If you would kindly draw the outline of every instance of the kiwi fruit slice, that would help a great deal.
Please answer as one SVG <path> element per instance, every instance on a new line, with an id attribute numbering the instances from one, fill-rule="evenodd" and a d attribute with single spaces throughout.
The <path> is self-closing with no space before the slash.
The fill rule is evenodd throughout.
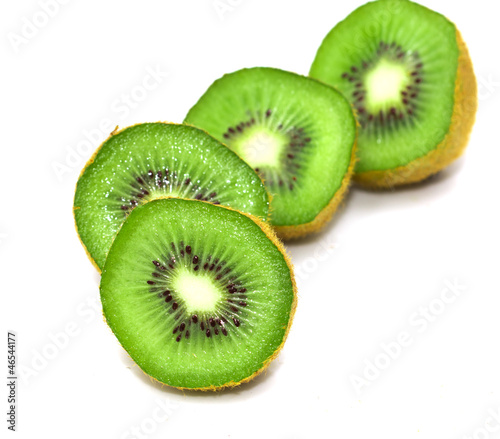
<path id="1" fill-rule="evenodd" d="M 216 204 L 223 204 L 266 220 L 269 208 L 269 198 L 264 186 L 251 168 L 234 153 L 208 134 L 196 128 L 177 124 L 159 123 L 146 123 L 133 126 L 113 134 L 105 141 L 87 164 L 78 180 L 74 201 L 74 213 L 78 234 L 91 259 L 98 269 L 102 269 L 109 247 L 120 226 L 134 208 L 153 199 L 165 197 L 181 197 L 207 201 Z"/>
<path id="2" fill-rule="evenodd" d="M 133 210 L 123 224 L 111 247 L 102 272 L 100 291 L 106 321 L 124 348 L 145 373 L 164 384 L 179 388 L 213 390 L 237 385 L 251 379 L 264 369 L 277 355 L 287 336 L 296 306 L 296 287 L 289 259 L 270 226 L 250 216 L 228 208 L 190 199 L 171 198 L 154 200 Z"/>
<path id="3" fill-rule="evenodd" d="M 299 237 L 320 229 L 330 218 L 345 194 L 353 171 L 357 126 L 350 104 L 341 94 L 332 88 L 317 81 L 293 73 L 271 68 L 251 68 L 237 71 L 226 75 L 214 82 L 187 114 L 185 122 L 202 128 L 233 150 L 259 174 L 272 197 L 271 206 L 271 223 L 282 238 Z"/>
<path id="4" fill-rule="evenodd" d="M 361 6 L 331 30 L 322 43 L 311 67 L 310 75 L 339 89 L 351 102 L 356 110 L 360 125 L 358 161 L 355 178 L 361 184 L 376 188 L 384 188 L 420 181 L 446 167 L 464 151 L 474 122 L 477 105 L 477 85 L 468 51 L 455 25 L 440 14 L 408 0 L 378 0 Z"/>

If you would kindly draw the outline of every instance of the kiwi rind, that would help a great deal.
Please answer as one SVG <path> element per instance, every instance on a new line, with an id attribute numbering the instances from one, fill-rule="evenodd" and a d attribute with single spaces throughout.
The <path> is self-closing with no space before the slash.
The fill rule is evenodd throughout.
<path id="1" fill-rule="evenodd" d="M 300 225 L 278 226 L 274 226 L 276 232 L 279 237 L 284 240 L 300 239 L 314 233 L 319 233 L 330 221 L 339 208 L 340 204 L 343 202 L 352 182 L 355 170 L 355 167 L 358 160 L 356 152 L 357 152 L 357 133 L 356 135 L 356 139 L 352 149 L 350 163 L 347 171 L 343 179 L 340 187 L 328 203 L 318 214 L 313 221 Z"/>
<path id="2" fill-rule="evenodd" d="M 76 211 L 81 207 L 75 205 L 75 201 L 76 197 L 79 180 L 88 168 L 88 167 L 94 163 L 96 157 L 105 144 L 114 136 L 130 128 L 141 125 L 144 123 L 137 123 L 132 125 L 121 128 L 121 130 L 117 125 L 115 128 L 104 141 L 100 144 L 86 163 L 80 173 L 77 181 L 75 185 L 75 190 L 73 212 L 73 219 L 78 238 L 87 256 L 91 263 L 100 274 L 102 272 L 102 268 L 94 258 L 81 237 L 78 227 L 78 222 L 76 216 Z M 191 127 L 213 138 L 209 133 L 202 129 L 193 125 L 186 123 L 179 124 L 177 123 L 166 121 L 158 121 L 153 123 L 160 124 Z M 268 206 L 269 208 L 271 198 L 265 187 L 263 187 L 267 196 Z M 269 221 L 271 213 L 270 209 L 268 209 L 267 216 L 261 220 Z M 157 196 L 155 199 L 171 198 L 171 196 Z M 250 170 L 251 168 L 246 163 L 245 161 L 241 160 Z M 231 151 L 231 153 L 237 156 L 237 154 Z M 119 228 L 115 233 L 115 237 L 119 230 Z"/>
<path id="3" fill-rule="evenodd" d="M 73 216 L 74 226 L 77 233 L 78 238 L 89 260 L 100 275 L 101 269 L 97 263 L 92 256 L 86 245 L 83 241 L 80 235 L 77 222 L 76 215 L 76 210 L 80 209 L 80 206 L 75 206 L 73 201 Z M 94 162 L 95 158 L 103 146 L 112 136 L 116 134 L 120 131 L 118 125 L 114 129 L 109 135 L 97 148 L 86 163 L 80 173 L 77 181 L 75 184 L 75 188 L 74 192 L 76 197 L 78 181 L 88 167 Z"/>
<path id="4" fill-rule="evenodd" d="M 442 141 L 428 154 L 413 161 L 404 166 L 397 167 L 392 169 L 361 172 L 354 175 L 354 181 L 362 186 L 373 189 L 389 189 L 396 186 L 413 184 L 424 180 L 442 170 L 462 155 L 468 143 L 475 120 L 477 108 L 477 83 L 468 49 L 460 33 L 457 28 L 456 38 L 459 49 L 459 55 L 452 117 L 448 132 Z"/>
<path id="5" fill-rule="evenodd" d="M 296 282 L 293 269 L 293 265 L 285 247 L 279 239 L 271 226 L 260 219 L 245 212 L 241 212 L 228 206 L 218 205 L 214 205 L 205 201 L 182 198 L 175 198 L 179 200 L 185 200 L 194 203 L 202 203 L 209 204 L 211 207 L 236 212 L 248 218 L 255 223 L 278 250 L 281 254 L 289 270 L 293 292 L 293 296 L 287 325 L 282 339 L 280 344 L 270 356 L 263 361 L 261 367 L 250 375 L 238 381 L 230 381 L 220 385 L 213 385 L 201 387 L 185 387 L 175 386 L 161 381 L 146 372 L 136 363 L 141 371 L 151 379 L 163 386 L 175 388 L 180 390 L 209 391 L 216 391 L 228 388 L 233 388 L 252 380 L 266 370 L 270 363 L 277 358 L 285 343 L 292 325 L 297 305 L 298 295 Z M 103 308 L 103 316 L 104 320 L 113 333 L 114 332 L 107 320 Z M 161 199 L 150 200 L 147 204 L 162 202 Z M 124 349 L 135 363 L 134 359 L 122 344 Z M 105 264 L 104 270 L 107 270 Z M 168 197 L 171 199 L 176 197 Z"/>

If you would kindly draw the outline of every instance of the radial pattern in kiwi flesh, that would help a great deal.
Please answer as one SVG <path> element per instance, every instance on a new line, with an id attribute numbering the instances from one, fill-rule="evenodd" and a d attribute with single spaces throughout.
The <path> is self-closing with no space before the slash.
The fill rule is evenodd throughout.
<path id="1" fill-rule="evenodd" d="M 153 199 L 172 196 L 196 199 L 229 206 L 265 220 L 268 214 L 269 202 L 266 190 L 252 169 L 234 153 L 215 139 L 199 129 L 182 125 L 159 123 L 146 123 L 127 128 L 106 140 L 83 172 L 78 182 L 74 202 L 75 219 L 79 235 L 90 256 L 102 270 L 107 252 L 118 229 L 132 209 Z"/>
<path id="2" fill-rule="evenodd" d="M 357 173 L 388 170 L 405 166 L 433 151 L 449 134 L 453 117 L 469 118 L 467 110 L 453 115 L 455 101 L 464 97 L 456 94 L 462 92 L 456 82 L 459 69 L 459 57 L 469 58 L 465 53 L 461 53 L 455 25 L 439 14 L 413 2 L 398 0 L 379 0 L 360 7 L 332 29 L 320 46 L 309 75 L 340 89 L 357 110 L 361 126 L 358 144 L 360 160 L 356 168 Z M 425 177 L 424 173 L 419 173 L 415 177 Z M 445 159 L 438 163 L 444 165 Z M 467 120 L 460 121 L 469 124 Z"/>
<path id="3" fill-rule="evenodd" d="M 250 68 L 228 74 L 215 81 L 189 112 L 185 121 L 203 129 L 226 144 L 251 165 L 261 177 L 272 197 L 271 206 L 271 223 L 275 226 L 298 226 L 312 222 L 329 203 L 340 189 L 351 164 L 356 135 L 356 122 L 348 101 L 336 90 L 314 80 L 281 70 L 269 68 Z"/>
<path id="4" fill-rule="evenodd" d="M 152 201 L 135 209 L 124 223 L 112 245 L 102 273 L 101 296 L 106 320 L 122 345 L 144 372 L 161 382 L 174 387 L 194 389 L 212 389 L 234 385 L 252 378 L 274 358 L 286 338 L 295 307 L 295 285 L 290 265 L 281 245 L 269 231 L 270 227 L 234 210 L 200 201 L 170 198 Z"/>

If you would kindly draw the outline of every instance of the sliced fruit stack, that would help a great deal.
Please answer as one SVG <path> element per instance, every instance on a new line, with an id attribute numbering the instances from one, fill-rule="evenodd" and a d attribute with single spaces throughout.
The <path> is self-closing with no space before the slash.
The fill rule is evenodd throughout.
<path id="1" fill-rule="evenodd" d="M 101 297 L 106 320 L 122 345 L 145 373 L 165 384 L 186 389 L 214 389 L 237 385 L 257 375 L 276 357 L 287 336 L 296 306 L 296 288 L 291 265 L 282 245 L 268 224 L 269 196 L 259 176 L 233 152 L 208 134 L 192 126 L 161 123 L 148 123 L 134 126 L 113 134 L 103 143 L 82 172 L 76 188 L 74 211 L 78 233 L 91 260 L 101 272 Z"/>
<path id="2" fill-rule="evenodd" d="M 309 78 L 273 68 L 250 68 L 231 73 L 214 82 L 187 114 L 184 125 L 146 122 L 114 133 L 102 144 L 80 175 L 75 193 L 74 212 L 78 234 L 91 260 L 102 273 L 100 290 L 105 318 L 121 344 L 144 372 L 162 383 L 184 389 L 216 389 L 234 386 L 252 379 L 275 358 L 286 340 L 296 307 L 297 293 L 291 263 L 279 238 L 297 238 L 320 230 L 330 219 L 345 196 L 352 177 L 363 186 L 385 188 L 417 182 L 441 170 L 461 154 L 467 143 L 477 108 L 476 83 L 468 51 L 455 26 L 441 15 L 407 0 L 379 0 L 361 7 L 332 29 L 317 52 Z"/>
<path id="3" fill-rule="evenodd" d="M 252 169 L 235 154 L 206 133 L 197 128 L 181 125 L 162 123 L 147 123 L 133 126 L 113 134 L 100 147 L 83 171 L 77 185 L 74 203 L 76 225 L 79 235 L 91 258 L 99 269 L 103 268 L 107 252 L 118 230 L 130 212 L 136 207 L 158 198 L 173 197 L 189 198 L 228 206 L 240 211 L 251 214 L 263 220 L 268 219 L 269 197 L 261 181 Z"/>

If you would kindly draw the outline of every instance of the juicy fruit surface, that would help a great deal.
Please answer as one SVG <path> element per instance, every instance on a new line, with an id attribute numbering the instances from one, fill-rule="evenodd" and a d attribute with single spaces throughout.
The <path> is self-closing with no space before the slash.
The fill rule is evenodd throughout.
<path id="1" fill-rule="evenodd" d="M 328 204 L 340 187 L 349 166 L 356 136 L 356 122 L 350 106 L 346 99 L 334 89 L 318 82 L 292 73 L 270 68 L 254 68 L 242 70 L 226 75 L 214 83 L 187 114 L 186 122 L 201 127 L 226 144 L 253 167 L 263 180 L 272 197 L 271 211 L 271 223 L 277 226 L 299 225 L 311 222 Z"/>
<path id="2" fill-rule="evenodd" d="M 106 320 L 122 345 L 134 360 L 147 374 L 168 385 L 185 388 L 211 388 L 238 383 L 260 370 L 282 345 L 292 318 L 295 296 L 291 272 L 284 255 L 252 219 L 235 211 L 197 201 L 173 199 L 153 201 L 134 210 L 127 219 L 113 243 L 102 274 L 101 297 Z"/>
<path id="3" fill-rule="evenodd" d="M 379 0 L 360 7 L 339 24 L 328 34 L 318 51 L 310 72 L 311 76 L 334 86 L 348 97 L 356 109 L 361 127 L 358 142 L 360 159 L 356 172 L 391 169 L 399 166 L 403 166 L 433 150 L 444 138 L 449 130 L 452 118 L 459 51 L 457 43 L 455 26 L 443 16 L 424 7 L 406 0 Z"/>
<path id="4" fill-rule="evenodd" d="M 204 200 L 217 204 L 223 204 L 244 212 L 252 214 L 265 220 L 268 213 L 269 202 L 266 190 L 251 168 L 233 153 L 206 133 L 193 127 L 161 123 L 149 123 L 130 127 L 110 137 L 101 147 L 78 181 L 74 203 L 75 220 L 80 238 L 98 267 L 102 269 L 110 245 L 119 228 L 132 209 L 155 198 L 174 196 Z"/>

